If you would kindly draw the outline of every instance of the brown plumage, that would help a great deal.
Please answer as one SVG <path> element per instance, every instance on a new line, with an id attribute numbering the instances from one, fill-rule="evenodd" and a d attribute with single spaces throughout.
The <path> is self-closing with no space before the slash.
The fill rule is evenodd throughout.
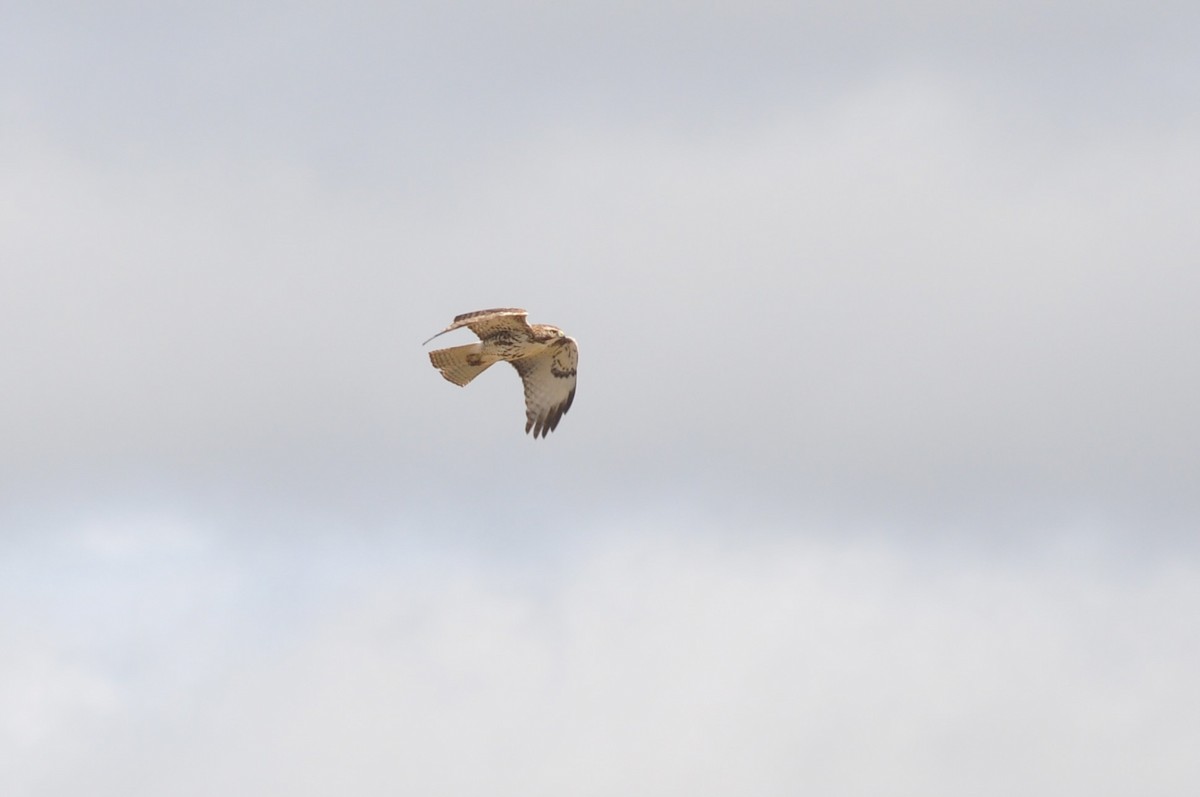
<path id="1" fill-rule="evenodd" d="M 457 315 L 452 324 L 425 342 L 461 327 L 467 327 L 480 338 L 480 342 L 430 352 L 430 361 L 448 381 L 463 387 L 493 364 L 502 361 L 510 362 L 522 378 L 526 403 L 526 434 L 532 430 L 534 438 L 543 437 L 554 430 L 574 401 L 578 350 L 576 342 L 552 325 L 526 323 L 526 310 L 514 308 L 496 308 Z"/>

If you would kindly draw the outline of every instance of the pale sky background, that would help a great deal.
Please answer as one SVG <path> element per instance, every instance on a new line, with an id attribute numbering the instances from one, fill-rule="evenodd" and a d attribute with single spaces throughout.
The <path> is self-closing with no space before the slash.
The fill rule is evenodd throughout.
<path id="1" fill-rule="evenodd" d="M 1193 3 L 637 3 L 5 3 L 0 19 L 0 792 L 14 797 L 316 795 L 1178 795 L 1200 791 L 1200 65 L 1200 7 Z M 526 438 L 518 377 L 498 367 L 463 391 L 439 378 L 419 343 L 463 311 L 513 304 L 577 337 L 582 352 L 577 402 L 547 441 Z"/>

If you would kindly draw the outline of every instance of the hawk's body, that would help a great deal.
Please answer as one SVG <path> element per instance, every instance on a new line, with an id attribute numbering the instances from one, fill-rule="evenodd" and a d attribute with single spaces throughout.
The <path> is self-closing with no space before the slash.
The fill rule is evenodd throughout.
<path id="1" fill-rule="evenodd" d="M 527 323 L 525 309 L 501 308 L 472 312 L 457 316 L 452 324 L 429 340 L 461 327 L 467 327 L 480 338 L 481 342 L 429 352 L 431 362 L 449 382 L 464 386 L 493 364 L 502 361 L 510 362 L 522 377 L 526 402 L 526 433 L 532 429 L 534 437 L 544 436 L 556 428 L 562 416 L 570 409 L 575 393 L 578 352 L 576 342 L 554 326 Z"/>

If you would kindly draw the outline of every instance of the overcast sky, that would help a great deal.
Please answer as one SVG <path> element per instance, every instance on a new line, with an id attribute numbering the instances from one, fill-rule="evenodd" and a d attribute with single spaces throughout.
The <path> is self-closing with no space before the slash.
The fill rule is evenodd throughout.
<path id="1" fill-rule="evenodd" d="M 7 3 L 0 17 L 0 792 L 25 797 L 199 795 L 1182 794 L 1200 786 L 1200 382 L 1200 11 L 1194 3 L 638 3 Z M 438 377 L 420 343 L 461 312 L 516 305 L 578 339 L 582 359 L 576 404 L 546 441 L 525 437 L 520 381 L 506 366 L 460 390 Z"/>

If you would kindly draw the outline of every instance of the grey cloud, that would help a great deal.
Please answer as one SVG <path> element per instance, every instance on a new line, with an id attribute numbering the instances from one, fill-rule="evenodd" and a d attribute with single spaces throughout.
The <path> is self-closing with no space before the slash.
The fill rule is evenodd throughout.
<path id="1" fill-rule="evenodd" d="M 67 19 L 30 12 L 7 29 L 8 91 L 52 134 L 76 147 L 131 162 L 234 153 L 257 159 L 280 156 L 319 164 L 329 175 L 349 174 L 352 181 L 409 180 L 436 186 L 455 163 L 471 162 L 566 118 L 590 125 L 614 119 L 722 130 L 731 120 L 828 100 L 856 83 L 903 68 L 976 77 L 993 93 L 1036 105 L 1060 124 L 1092 124 L 1110 117 L 1115 103 L 1142 118 L 1172 116 L 1194 95 L 1195 63 L 1183 54 L 1197 21 L 1187 4 L 1161 4 L 1152 10 L 1125 3 L 1109 4 L 1103 11 L 1066 5 L 992 4 L 968 9 L 940 4 L 849 5 L 709 4 L 689 6 L 592 3 L 557 9 L 537 5 L 485 3 L 455 5 L 404 4 L 207 6 L 171 11 L 113 7 Z"/>
<path id="2" fill-rule="evenodd" d="M 1130 140 L 1122 127 L 1046 149 L 979 123 L 976 98 L 958 84 L 917 74 L 862 87 L 816 114 L 786 115 L 724 135 L 693 138 L 632 128 L 562 129 L 514 147 L 472 175 L 458 174 L 442 192 L 419 197 L 394 189 L 329 190 L 301 169 L 269 164 L 244 172 L 204 166 L 107 178 L 55 152 L 39 151 L 9 187 L 23 220 L 5 244 L 18 272 L 6 298 L 7 371 L 21 376 L 4 398 L 9 472 L 79 460 L 101 467 L 219 468 L 229 458 L 321 473 L 324 461 L 410 472 L 419 461 L 471 478 L 486 457 L 461 460 L 464 445 L 507 448 L 520 422 L 520 397 L 512 374 L 490 374 L 467 391 L 452 391 L 427 370 L 419 342 L 459 311 L 496 304 L 519 304 L 580 338 L 585 364 L 579 403 L 555 444 L 599 482 L 649 470 L 663 477 L 704 461 L 710 478 L 765 480 L 778 490 L 889 491 L 938 502 L 963 493 L 1004 501 L 1013 489 L 1062 501 L 1187 504 L 1197 469 L 1195 346 L 1198 283 L 1189 261 L 1198 244 L 1187 211 L 1194 204 L 1197 164 L 1185 131 L 1171 129 Z"/>

